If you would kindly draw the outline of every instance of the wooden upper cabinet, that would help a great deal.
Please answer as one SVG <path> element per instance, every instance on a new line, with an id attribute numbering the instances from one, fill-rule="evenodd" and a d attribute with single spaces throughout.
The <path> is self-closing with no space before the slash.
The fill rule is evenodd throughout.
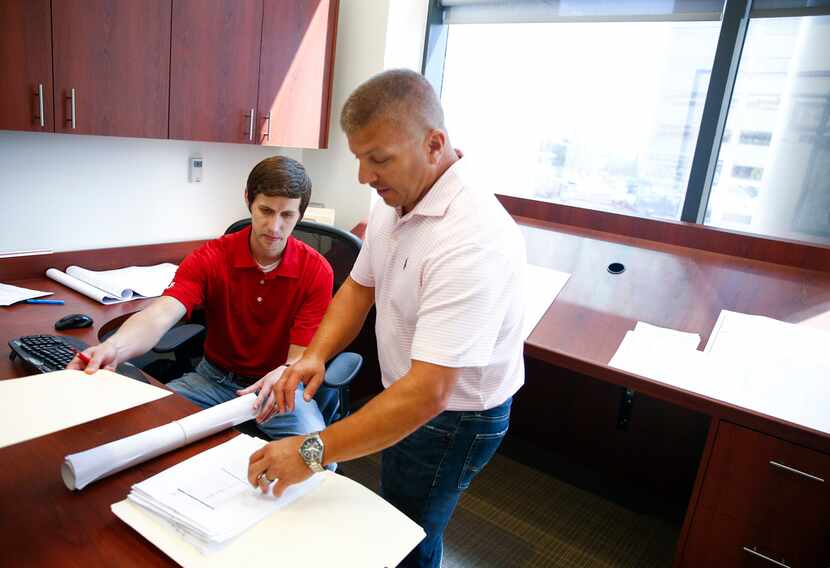
<path id="1" fill-rule="evenodd" d="M 52 0 L 52 14 L 55 111 L 57 132 L 155 138 L 168 138 L 169 72 L 171 0 Z"/>
<path id="2" fill-rule="evenodd" d="M 331 90 L 331 72 L 333 65 L 339 0 L 264 0 L 262 40 L 259 80 L 259 140 L 261 144 L 290 147 L 327 148 Z"/>
<path id="3" fill-rule="evenodd" d="M 50 0 L 0 0 L 0 129 L 17 130 L 53 131 L 52 60 Z"/>
<path id="4" fill-rule="evenodd" d="M 170 115 L 170 137 L 178 139 L 246 143 L 255 143 L 257 95 L 262 16 L 262 0 L 173 0 Z"/>

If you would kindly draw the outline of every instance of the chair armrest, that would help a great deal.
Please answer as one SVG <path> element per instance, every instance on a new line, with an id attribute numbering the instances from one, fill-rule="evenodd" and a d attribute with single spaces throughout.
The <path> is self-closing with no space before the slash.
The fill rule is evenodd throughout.
<path id="1" fill-rule="evenodd" d="M 360 369 L 362 365 L 363 359 L 359 354 L 351 352 L 342 352 L 333 359 L 327 366 L 324 381 L 324 386 L 332 388 L 340 388 L 348 385 Z"/>
<path id="2" fill-rule="evenodd" d="M 156 353 L 168 353 L 174 351 L 187 342 L 198 335 L 204 332 L 204 326 L 196 324 L 187 324 L 174 327 L 167 331 L 152 350 Z"/>

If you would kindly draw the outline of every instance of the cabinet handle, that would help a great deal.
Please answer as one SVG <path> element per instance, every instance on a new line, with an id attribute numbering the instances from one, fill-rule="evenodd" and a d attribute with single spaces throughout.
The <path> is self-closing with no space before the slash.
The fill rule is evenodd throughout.
<path id="1" fill-rule="evenodd" d="M 71 124 L 71 128 L 74 129 L 76 128 L 76 97 L 75 90 L 73 87 L 70 91 L 70 96 L 65 98 L 71 102 L 70 118 L 66 119 L 65 121 Z"/>
<path id="2" fill-rule="evenodd" d="M 38 84 L 38 91 L 34 94 L 38 99 L 38 104 L 39 114 L 34 117 L 34 118 L 39 120 L 40 127 L 45 128 L 44 104 L 43 93 L 43 84 Z"/>
<path id="3" fill-rule="evenodd" d="M 253 141 L 254 131 L 254 116 L 255 118 L 254 108 L 251 108 L 250 113 L 243 115 L 247 118 L 249 118 L 249 130 L 245 133 L 249 136 L 249 141 Z"/>
<path id="4" fill-rule="evenodd" d="M 270 112 L 265 115 L 264 114 L 264 119 L 267 120 L 267 129 L 264 137 L 270 141 L 271 131 L 271 114 Z"/>
<path id="5" fill-rule="evenodd" d="M 742 547 L 744 551 L 750 554 L 763 559 L 777 566 L 785 568 L 790 568 L 790 566 L 782 562 L 777 561 L 767 556 L 756 551 L 754 547 L 751 549 L 746 546 Z"/>
<path id="6" fill-rule="evenodd" d="M 824 479 L 790 467 L 774 461 L 769 461 L 769 464 L 773 466 L 784 470 L 807 478 L 818 482 L 823 483 Z"/>

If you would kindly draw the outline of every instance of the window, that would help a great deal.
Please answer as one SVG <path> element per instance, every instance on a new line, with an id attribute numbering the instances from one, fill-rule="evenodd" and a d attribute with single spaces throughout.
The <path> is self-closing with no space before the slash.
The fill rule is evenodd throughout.
<path id="1" fill-rule="evenodd" d="M 474 160 L 487 164 L 491 189 L 500 193 L 645 216 L 679 219 L 718 34 L 718 22 L 543 23 L 467 24 L 449 25 L 443 81 L 442 101 L 452 142 Z"/>
<path id="2" fill-rule="evenodd" d="M 830 0 L 753 0 L 749 20 L 745 15 L 747 0 L 557 0 L 436 0 L 438 18 L 433 18 L 424 65 L 425 73 L 439 88 L 452 141 L 487 173 L 486 184 L 496 193 L 655 218 L 676 219 L 791 239 L 830 243 Z"/>
<path id="3" fill-rule="evenodd" d="M 750 21 L 727 119 L 727 127 L 740 133 L 737 143 L 722 141 L 718 158 L 732 175 L 721 175 L 713 182 L 706 216 L 708 224 L 786 238 L 819 242 L 830 242 L 830 16 L 754 19 Z M 762 99 L 776 104 L 755 104 Z"/>

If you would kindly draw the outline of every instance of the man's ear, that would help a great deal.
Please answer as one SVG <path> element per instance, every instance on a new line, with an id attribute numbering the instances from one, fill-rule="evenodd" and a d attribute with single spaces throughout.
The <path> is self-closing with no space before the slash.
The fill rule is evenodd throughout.
<path id="1" fill-rule="evenodd" d="M 246 186 L 244 189 L 243 187 L 243 196 L 244 204 L 250 213 L 251 209 L 250 203 L 248 197 L 248 190 Z"/>
<path id="2" fill-rule="evenodd" d="M 431 129 L 427 135 L 427 140 L 428 156 L 430 164 L 436 164 L 440 160 L 447 142 L 447 137 L 445 132 L 439 129 Z"/>

